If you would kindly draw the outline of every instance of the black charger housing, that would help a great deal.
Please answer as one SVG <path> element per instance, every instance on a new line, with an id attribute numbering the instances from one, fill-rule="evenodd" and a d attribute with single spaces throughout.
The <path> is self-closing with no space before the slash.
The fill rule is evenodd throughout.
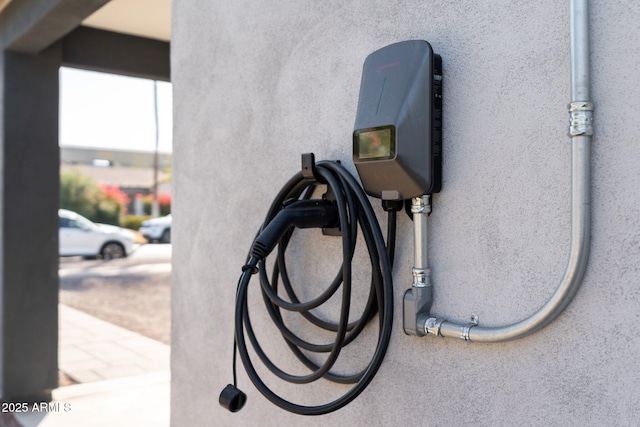
<path id="1" fill-rule="evenodd" d="M 410 40 L 389 45 L 370 54 L 365 60 L 353 136 L 353 160 L 367 194 L 385 200 L 403 200 L 439 192 L 442 185 L 442 62 L 440 56 L 434 54 L 430 43 L 420 40 Z"/>

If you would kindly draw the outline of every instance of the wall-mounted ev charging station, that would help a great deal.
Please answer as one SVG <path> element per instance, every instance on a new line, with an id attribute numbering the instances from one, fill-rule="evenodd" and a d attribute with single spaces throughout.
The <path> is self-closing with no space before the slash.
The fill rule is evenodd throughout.
<path id="1" fill-rule="evenodd" d="M 569 133 L 572 139 L 571 251 L 566 271 L 556 291 L 547 303 L 526 319 L 510 325 L 498 327 L 480 327 L 476 318 L 466 323 L 450 322 L 431 313 L 432 287 L 427 255 L 427 219 L 431 211 L 431 196 L 442 188 L 442 62 L 427 42 L 414 40 L 397 43 L 373 52 L 365 61 L 353 136 L 353 160 L 364 188 L 339 162 L 323 161 L 316 163 L 313 154 L 302 154 L 302 168 L 284 186 L 275 198 L 253 243 L 238 283 L 236 298 L 233 375 L 235 380 L 220 393 L 219 404 L 233 412 L 240 410 L 248 397 L 238 389 L 235 363 L 236 347 L 249 378 L 264 397 L 281 408 L 301 415 L 321 415 L 340 409 L 357 397 L 373 379 L 383 360 L 390 340 L 393 311 L 392 271 L 395 243 L 396 213 L 404 207 L 412 215 L 414 230 L 414 261 L 412 286 L 403 297 L 403 329 L 407 335 L 448 337 L 474 342 L 502 342 L 524 337 L 546 326 L 566 308 L 577 291 L 585 273 L 590 241 L 590 144 L 593 133 L 593 104 L 589 101 L 590 95 L 587 0 L 571 0 L 571 95 Z M 341 236 L 343 261 L 339 272 L 320 296 L 301 302 L 287 272 L 285 253 L 295 229 L 312 227 L 335 230 L 325 234 Z M 287 373 L 272 362 L 261 347 L 252 326 L 246 290 L 253 274 L 258 274 L 266 310 L 292 352 L 309 371 L 305 376 Z M 353 385 L 344 395 L 326 404 L 306 406 L 287 401 L 267 386 L 254 367 L 253 356 L 278 378 L 296 384 L 306 384 L 321 379 Z M 352 264 L 358 227 L 367 246 L 371 267 L 370 293 L 365 308 L 357 320 L 349 322 Z M 379 329 L 377 345 L 369 363 L 361 372 L 338 374 L 332 370 L 342 348 L 353 343 L 368 324 L 376 319 Z M 285 323 L 282 310 L 295 312 L 316 327 L 334 333 L 333 343 L 314 344 L 298 336 Z M 339 292 L 343 295 L 340 316 L 336 322 L 328 321 L 311 312 Z M 386 244 L 367 195 L 380 199 L 388 215 Z M 265 260 L 276 247 L 276 258 L 269 273 Z M 317 188 L 328 188 L 322 198 L 312 198 Z M 254 356 L 249 355 L 246 337 L 251 344 Z M 324 357 L 310 357 L 310 353 L 325 353 Z"/>
<path id="2" fill-rule="evenodd" d="M 396 212 L 403 208 L 407 199 L 426 196 L 440 190 L 442 169 L 441 140 L 442 80 L 441 60 L 426 41 L 415 40 L 396 43 L 374 52 L 365 60 L 353 138 L 353 159 L 367 194 L 381 199 L 389 218 L 386 244 L 368 198 L 357 181 L 339 162 L 325 161 L 316 163 L 313 154 L 302 155 L 302 169 L 287 182 L 276 197 L 254 241 L 238 285 L 235 321 L 235 345 L 249 377 L 258 390 L 275 405 L 292 412 L 307 415 L 318 415 L 335 411 L 355 399 L 368 385 L 382 363 L 390 338 L 393 313 L 393 295 L 391 271 L 394 257 Z M 338 228 L 342 239 L 343 267 L 320 297 L 301 303 L 289 279 L 284 262 L 284 254 L 295 228 Z M 311 371 L 308 375 L 295 375 L 284 372 L 270 360 L 260 346 L 252 328 L 247 303 L 247 289 L 251 276 L 258 273 L 267 311 L 281 332 L 285 342 L 303 365 Z M 340 398 L 323 405 L 303 406 L 290 402 L 275 394 L 259 376 L 249 355 L 245 337 L 249 338 L 256 355 L 273 374 L 286 381 L 303 385 L 321 378 L 340 383 L 353 384 L 352 388 Z M 370 254 L 371 272 L 370 294 L 365 309 L 358 320 L 349 323 L 349 305 L 351 289 L 351 267 L 358 228 L 360 228 Z M 368 324 L 377 317 L 379 330 L 378 342 L 369 364 L 363 371 L 344 376 L 330 372 L 343 347 L 353 342 Z M 284 323 L 280 310 L 294 311 L 319 328 L 336 333 L 332 344 L 312 344 L 295 335 Z M 335 324 L 319 318 L 310 311 L 326 302 L 341 286 L 343 302 L 340 317 Z M 237 388 L 234 361 L 234 385 L 229 384 L 220 395 L 220 404 L 233 412 L 240 410 L 246 401 L 246 395 Z M 277 258 L 271 274 L 267 274 L 265 259 L 277 247 Z M 327 353 L 324 363 L 313 362 L 304 352 Z M 327 191 L 321 200 L 310 198 L 318 185 L 327 185 Z M 278 281 L 287 296 L 287 301 L 278 295 Z"/>

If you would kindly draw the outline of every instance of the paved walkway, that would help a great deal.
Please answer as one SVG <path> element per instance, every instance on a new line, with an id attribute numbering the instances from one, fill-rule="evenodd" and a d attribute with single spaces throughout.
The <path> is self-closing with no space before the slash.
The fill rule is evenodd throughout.
<path id="1" fill-rule="evenodd" d="M 169 346 L 101 320 L 82 312 L 60 304 L 59 309 L 59 369 L 78 383 L 84 383 L 165 370 L 169 370 Z"/>
<path id="2" fill-rule="evenodd" d="M 79 384 L 59 388 L 53 391 L 52 411 L 15 414 L 16 418 L 24 427 L 93 426 L 169 426 L 169 388 L 170 383 L 169 358 L 169 346 L 101 320 L 66 306 L 59 305 L 59 365 L 61 370 Z"/>

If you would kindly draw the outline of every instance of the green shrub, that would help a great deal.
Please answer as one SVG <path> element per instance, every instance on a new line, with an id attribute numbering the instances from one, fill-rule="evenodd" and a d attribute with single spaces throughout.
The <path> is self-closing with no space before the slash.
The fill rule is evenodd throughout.
<path id="1" fill-rule="evenodd" d="M 122 220 L 121 226 L 128 229 L 137 230 L 141 227 L 142 222 L 152 217 L 149 215 L 125 215 Z"/>
<path id="2" fill-rule="evenodd" d="M 95 222 L 108 224 L 119 225 L 121 216 L 126 210 L 126 205 L 129 197 L 116 186 L 108 186 L 101 184 L 97 184 L 90 176 L 82 175 L 78 170 L 72 170 L 62 173 L 60 179 L 60 208 L 71 210 Z"/>
<path id="3" fill-rule="evenodd" d="M 120 225 L 121 207 L 118 203 L 110 199 L 106 198 L 102 198 L 102 199 L 98 201 L 96 208 L 95 213 L 90 219 L 95 222 L 99 223 L 116 225 Z"/>
<path id="4" fill-rule="evenodd" d="M 98 184 L 90 177 L 82 174 L 76 170 L 71 170 L 61 174 L 60 181 L 60 207 L 66 209 L 77 212 L 77 213 L 90 219 L 95 216 L 97 200 L 99 200 L 101 190 Z"/>

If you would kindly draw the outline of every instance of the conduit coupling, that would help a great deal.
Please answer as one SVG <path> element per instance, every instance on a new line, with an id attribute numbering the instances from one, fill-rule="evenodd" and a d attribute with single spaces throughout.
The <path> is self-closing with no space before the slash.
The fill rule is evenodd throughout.
<path id="1" fill-rule="evenodd" d="M 569 104 L 570 121 L 569 134 L 571 137 L 584 135 L 589 136 L 593 136 L 593 113 L 594 107 L 593 103 L 584 101 L 586 102 L 573 102 Z"/>
<path id="2" fill-rule="evenodd" d="M 431 317 L 426 319 L 424 323 L 424 329 L 425 335 L 441 336 L 440 331 L 441 326 L 445 319 L 439 318 Z"/>
<path id="3" fill-rule="evenodd" d="M 427 286 L 427 279 L 430 274 L 430 269 L 422 269 L 414 267 L 412 270 L 413 280 L 412 287 L 423 287 Z"/>
<path id="4" fill-rule="evenodd" d="M 412 214 L 420 214 L 424 213 L 428 215 L 431 213 L 431 205 L 430 201 L 431 195 L 422 195 L 424 196 L 413 198 L 412 201 L 411 210 Z"/>

